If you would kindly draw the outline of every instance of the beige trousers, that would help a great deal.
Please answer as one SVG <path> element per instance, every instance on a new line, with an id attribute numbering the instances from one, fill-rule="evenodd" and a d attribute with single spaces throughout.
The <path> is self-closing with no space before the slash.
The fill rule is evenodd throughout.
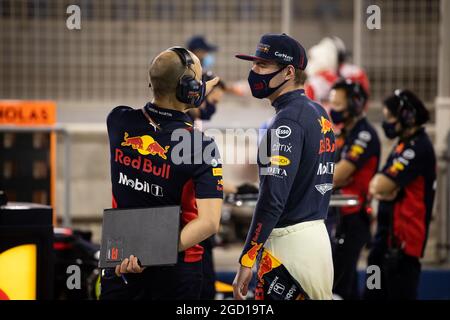
<path id="1" fill-rule="evenodd" d="M 283 228 L 274 228 L 265 245 L 266 249 L 283 264 L 290 273 L 300 284 L 311 299 L 316 300 L 331 300 L 334 273 L 330 240 L 323 220 L 315 220 L 301 223 Z"/>

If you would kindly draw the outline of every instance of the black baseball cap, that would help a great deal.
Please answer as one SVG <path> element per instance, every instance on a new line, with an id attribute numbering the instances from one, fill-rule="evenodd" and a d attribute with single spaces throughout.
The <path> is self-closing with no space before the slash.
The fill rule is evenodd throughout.
<path id="1" fill-rule="evenodd" d="M 209 52 L 215 51 L 217 50 L 217 46 L 208 43 L 203 36 L 194 36 L 188 40 L 187 48 L 191 51 L 200 49 Z"/>
<path id="2" fill-rule="evenodd" d="M 279 63 L 287 65 L 292 65 L 296 68 L 303 70 L 306 68 L 308 62 L 305 49 L 298 41 L 284 33 L 280 34 L 266 34 L 262 36 L 258 45 L 257 46 L 255 55 L 239 54 L 235 56 L 240 59 L 252 61 L 257 60 L 278 62 Z"/>

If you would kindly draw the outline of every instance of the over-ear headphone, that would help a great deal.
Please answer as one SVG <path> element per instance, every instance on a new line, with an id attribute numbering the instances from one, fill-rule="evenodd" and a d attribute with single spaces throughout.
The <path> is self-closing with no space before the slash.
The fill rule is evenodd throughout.
<path id="1" fill-rule="evenodd" d="M 179 101 L 190 105 L 194 105 L 196 100 L 202 93 L 202 83 L 195 79 L 195 71 L 191 67 L 194 63 L 189 51 L 182 47 L 173 47 L 168 50 L 170 50 L 176 53 L 179 57 L 183 65 L 185 66 L 185 70 L 179 79 L 176 90 L 176 96 Z M 188 75 L 185 74 L 188 68 L 194 72 L 194 76 Z"/>
<path id="2" fill-rule="evenodd" d="M 367 94 L 360 84 L 357 82 L 353 82 L 349 80 L 346 81 L 349 83 L 350 88 L 348 98 L 348 104 L 350 113 L 354 116 L 356 116 L 362 113 L 365 106 L 368 98 Z"/>
<path id="3" fill-rule="evenodd" d="M 357 116 L 361 114 L 366 104 L 368 98 L 367 94 L 360 84 L 349 79 L 340 79 L 333 85 L 333 89 L 337 89 L 341 88 L 345 90 L 347 98 L 347 102 L 348 110 L 351 116 Z"/>
<path id="4" fill-rule="evenodd" d="M 395 96 L 399 98 L 400 104 L 397 114 L 398 119 L 402 126 L 405 127 L 411 127 L 415 124 L 416 120 L 416 110 L 412 104 L 410 102 L 408 98 L 404 93 L 404 91 L 400 89 L 396 89 L 394 92 Z"/>

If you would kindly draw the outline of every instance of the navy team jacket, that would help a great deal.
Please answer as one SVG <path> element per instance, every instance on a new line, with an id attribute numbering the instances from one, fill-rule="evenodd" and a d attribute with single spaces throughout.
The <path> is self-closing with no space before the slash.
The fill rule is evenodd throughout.
<path id="1" fill-rule="evenodd" d="M 276 114 L 259 147 L 258 161 L 260 180 L 260 192 L 245 246 L 240 258 L 240 262 L 242 266 L 252 267 L 261 248 L 274 228 L 284 227 L 302 222 L 315 220 L 326 219 L 331 194 L 336 150 L 335 138 L 331 122 L 324 108 L 307 98 L 303 90 L 295 90 L 278 97 L 273 103 Z M 261 148 L 265 148 L 266 152 L 261 152 Z"/>

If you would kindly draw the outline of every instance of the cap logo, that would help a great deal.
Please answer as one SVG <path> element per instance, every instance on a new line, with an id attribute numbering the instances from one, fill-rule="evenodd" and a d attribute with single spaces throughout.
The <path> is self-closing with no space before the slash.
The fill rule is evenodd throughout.
<path id="1" fill-rule="evenodd" d="M 281 58 L 287 62 L 291 62 L 293 59 L 293 57 L 283 53 L 281 53 L 277 51 L 275 52 L 275 56 L 279 57 L 280 58 Z"/>
<path id="2" fill-rule="evenodd" d="M 268 53 L 270 49 L 270 45 L 265 44 L 261 43 L 259 43 L 257 47 L 257 51 L 261 51 L 265 53 Z"/>

